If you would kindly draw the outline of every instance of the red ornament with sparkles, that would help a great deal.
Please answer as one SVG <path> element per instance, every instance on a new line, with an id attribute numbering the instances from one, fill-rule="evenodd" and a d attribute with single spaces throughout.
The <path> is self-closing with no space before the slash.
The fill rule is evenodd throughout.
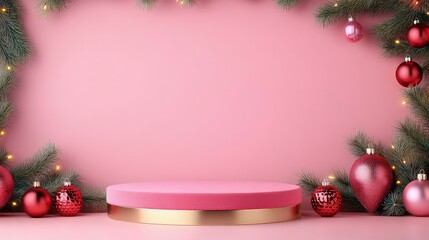
<path id="1" fill-rule="evenodd" d="M 322 182 L 322 186 L 317 187 L 312 193 L 311 202 L 312 206 L 316 213 L 323 217 L 331 217 L 337 214 L 341 210 L 342 200 L 341 194 L 339 192 L 335 187 L 329 185 L 329 183 L 326 179 Z"/>
<path id="2" fill-rule="evenodd" d="M 32 217 L 41 217 L 47 214 L 50 209 L 52 202 L 51 196 L 50 195 L 48 191 L 41 187 L 40 186 L 40 182 L 36 180 L 33 184 L 33 187 L 26 191 L 22 198 L 22 205 L 24 212 L 28 215 Z"/>
<path id="3" fill-rule="evenodd" d="M 413 26 L 409 28 L 408 32 L 407 33 L 407 39 L 410 46 L 417 48 L 421 48 L 429 44 L 429 27 L 426 25 L 421 23 L 420 24 L 418 20 L 415 20 Z"/>
<path id="4" fill-rule="evenodd" d="M 0 167 L 0 208 L 1 208 L 7 204 L 11 197 L 13 193 L 14 185 L 13 179 L 11 175 L 7 169 L 1 166 Z"/>
<path id="5" fill-rule="evenodd" d="M 377 210 L 382 201 L 391 189 L 393 182 L 393 173 L 391 167 L 385 159 L 381 156 L 374 154 L 375 152 L 373 148 L 367 148 L 367 154 L 357 159 L 352 166 L 349 175 L 351 187 L 357 198 L 367 211 L 371 213 Z"/>
<path id="6" fill-rule="evenodd" d="M 398 83 L 404 87 L 413 87 L 417 85 L 421 82 L 423 76 L 423 72 L 421 67 L 416 63 L 413 61 L 409 55 L 407 55 L 404 62 L 400 64 L 396 70 L 396 73 L 395 73 Z"/>
<path id="7" fill-rule="evenodd" d="M 80 211 L 83 205 L 83 200 L 82 195 L 79 189 L 71 185 L 71 183 L 67 178 L 64 182 L 64 186 L 58 188 L 56 192 L 55 193 L 55 206 L 58 213 L 63 216 L 73 216 L 77 215 Z"/>

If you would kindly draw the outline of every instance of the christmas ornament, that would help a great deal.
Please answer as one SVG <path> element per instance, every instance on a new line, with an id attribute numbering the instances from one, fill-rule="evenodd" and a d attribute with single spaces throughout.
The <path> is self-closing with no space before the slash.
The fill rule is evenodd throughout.
<path id="1" fill-rule="evenodd" d="M 417 180 L 412 181 L 407 185 L 403 191 L 403 202 L 405 207 L 408 212 L 416 216 L 429 216 L 429 181 L 427 181 L 427 176 L 422 169 L 417 176 Z"/>
<path id="2" fill-rule="evenodd" d="M 407 38 L 409 45 L 416 48 L 420 48 L 426 46 L 429 42 L 429 28 L 426 24 L 419 23 L 419 20 L 414 20 L 414 25 L 410 27 L 407 33 Z"/>
<path id="3" fill-rule="evenodd" d="M 351 42 L 358 42 L 363 36 L 363 28 L 359 22 L 355 21 L 353 17 L 351 15 L 348 19 L 348 21 L 345 25 L 344 29 L 345 37 Z"/>
<path id="4" fill-rule="evenodd" d="M 40 188 L 40 183 L 39 181 L 35 181 L 32 188 L 28 189 L 25 193 L 22 198 L 22 203 L 23 211 L 28 215 L 32 217 L 41 217 L 45 215 L 49 210 L 51 206 L 52 200 L 50 195 L 48 191 L 41 187 Z"/>
<path id="5" fill-rule="evenodd" d="M 342 200 L 341 194 L 339 192 L 335 187 L 329 185 L 329 181 L 325 179 L 322 183 L 322 186 L 317 187 L 312 193 L 311 202 L 313 208 L 316 213 L 323 217 L 331 217 L 337 214 L 341 210 Z"/>
<path id="6" fill-rule="evenodd" d="M 14 185 L 13 179 L 11 175 L 7 169 L 1 166 L 0 167 L 0 208 L 1 208 L 7 204 L 11 197 L 13 193 Z"/>
<path id="7" fill-rule="evenodd" d="M 383 157 L 375 154 L 375 150 L 372 148 L 367 148 L 367 154 L 357 159 L 352 166 L 349 175 L 351 188 L 360 202 L 368 212 L 374 212 L 378 207 L 384 198 L 389 192 L 393 182 L 393 175 L 391 167 Z"/>
<path id="8" fill-rule="evenodd" d="M 64 186 L 58 188 L 56 192 L 55 193 L 55 206 L 58 213 L 63 216 L 73 216 L 77 215 L 80 211 L 82 207 L 83 204 L 82 195 L 79 189 L 74 186 L 72 186 L 70 181 L 67 178 L 64 182 Z"/>
<path id="9" fill-rule="evenodd" d="M 399 84 L 405 87 L 413 87 L 417 85 L 421 82 L 423 76 L 423 72 L 421 67 L 416 63 L 413 61 L 409 55 L 407 55 L 404 62 L 402 63 L 397 67 L 395 75 L 397 80 Z"/>

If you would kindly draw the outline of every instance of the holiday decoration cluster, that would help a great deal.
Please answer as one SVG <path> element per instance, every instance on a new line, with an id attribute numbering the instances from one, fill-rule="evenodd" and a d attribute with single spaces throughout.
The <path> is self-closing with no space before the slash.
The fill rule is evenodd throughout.
<path id="1" fill-rule="evenodd" d="M 6 149 L 0 148 L 0 211 L 25 211 L 31 216 L 42 216 L 51 208 L 52 201 L 56 206 L 58 213 L 65 215 L 82 208 L 86 211 L 106 211 L 104 191 L 83 185 L 80 176 L 74 171 L 62 171 L 61 167 L 57 162 L 57 150 L 54 144 L 49 144 L 30 159 L 10 167 L 9 163 L 14 159 L 12 154 L 6 151 Z M 20 10 L 17 1 L 7 0 L 0 0 L 0 137 L 7 136 L 6 123 L 13 108 L 8 100 L 7 95 L 15 80 L 15 72 L 19 66 L 30 54 L 30 49 L 28 41 L 23 30 L 20 18 Z M 61 187 L 64 183 L 64 179 L 68 179 L 78 186 L 82 192 L 78 194 L 70 190 L 64 193 Z M 34 188 L 30 186 L 37 180 Z M 44 188 L 39 187 L 41 182 Z M 46 1 L 50 2 L 61 2 L 59 1 Z"/>
<path id="2" fill-rule="evenodd" d="M 357 42 L 362 39 L 364 29 L 361 24 L 356 21 L 355 17 L 360 14 L 380 15 L 387 18 L 373 27 L 372 31 L 377 38 L 386 56 L 393 57 L 405 57 L 405 61 L 399 64 L 394 74 L 398 83 L 405 88 L 404 93 L 405 100 L 401 103 L 409 105 L 415 118 L 405 120 L 399 124 L 395 138 L 391 145 L 387 147 L 373 141 L 363 133 L 359 133 L 347 141 L 351 151 L 357 158 L 349 171 L 337 170 L 329 177 L 332 187 L 326 181 L 320 186 L 321 180 L 313 174 L 304 172 L 300 176 L 300 185 L 307 194 L 312 197 L 312 205 L 315 211 L 322 216 L 334 216 L 339 210 L 377 212 L 390 216 L 400 216 L 408 213 L 418 216 L 429 216 L 429 182 L 425 173 L 429 170 L 429 89 L 426 84 L 421 84 L 423 77 L 429 70 L 429 28 L 427 24 L 429 20 L 429 1 L 407 0 L 339 0 L 326 3 L 319 7 L 316 16 L 323 26 L 334 24 L 340 21 L 345 21 L 344 36 L 351 42 Z M 289 0 L 286 5 L 291 6 L 298 3 L 298 0 Z M 423 63 L 421 67 L 418 63 L 413 61 L 412 56 Z"/>

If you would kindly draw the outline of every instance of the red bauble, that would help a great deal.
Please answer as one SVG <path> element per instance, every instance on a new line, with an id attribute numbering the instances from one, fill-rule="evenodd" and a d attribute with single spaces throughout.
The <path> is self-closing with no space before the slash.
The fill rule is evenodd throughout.
<path id="1" fill-rule="evenodd" d="M 357 42 L 361 40 L 363 36 L 363 28 L 359 22 L 355 21 L 353 17 L 351 16 L 348 18 L 348 22 L 345 24 L 344 29 L 345 38 L 351 42 Z"/>
<path id="2" fill-rule="evenodd" d="M 32 217 L 41 217 L 45 215 L 50 209 L 52 202 L 51 196 L 50 195 L 48 191 L 43 188 L 40 187 L 40 182 L 36 181 L 35 183 L 34 181 L 33 187 L 26 191 L 22 198 L 22 203 L 23 211 L 28 215 Z"/>
<path id="3" fill-rule="evenodd" d="M 429 44 L 429 27 L 426 25 L 421 23 L 420 24 L 418 20 L 415 20 L 413 26 L 409 28 L 408 32 L 407 33 L 407 38 L 408 42 L 412 47 L 419 48 L 423 47 Z"/>
<path id="4" fill-rule="evenodd" d="M 14 185 L 13 179 L 11 175 L 7 169 L 1 166 L 0 167 L 0 208 L 1 208 L 7 204 L 11 197 L 13 193 Z"/>
<path id="5" fill-rule="evenodd" d="M 397 67 L 395 75 L 397 80 L 399 84 L 405 87 L 413 87 L 417 85 L 421 82 L 423 76 L 423 72 L 421 67 L 416 63 L 412 60 L 410 56 L 407 56 L 404 62 L 402 63 Z"/>
<path id="6" fill-rule="evenodd" d="M 349 175 L 351 188 L 360 202 L 368 212 L 375 212 L 392 187 L 393 181 L 393 173 L 391 168 L 387 161 L 381 156 L 374 154 L 374 148 L 367 148 L 367 154 L 357 159 L 352 166 Z"/>
<path id="7" fill-rule="evenodd" d="M 81 193 L 79 189 L 73 186 L 72 186 L 70 181 L 66 180 L 63 186 L 57 189 L 55 193 L 55 206 L 58 213 L 63 216 L 73 216 L 77 215 L 80 211 L 83 205 L 83 198 Z"/>
<path id="8" fill-rule="evenodd" d="M 324 180 L 321 186 L 317 187 L 312 193 L 311 202 L 312 206 L 316 213 L 323 217 L 331 217 L 337 214 L 341 210 L 342 200 L 341 194 L 339 192 L 335 187 L 329 185 L 328 181 Z"/>

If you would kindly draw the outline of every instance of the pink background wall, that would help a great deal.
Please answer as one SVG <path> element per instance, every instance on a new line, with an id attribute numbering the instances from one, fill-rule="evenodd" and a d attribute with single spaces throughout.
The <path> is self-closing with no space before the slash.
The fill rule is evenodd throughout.
<path id="1" fill-rule="evenodd" d="M 372 36 L 367 35 L 359 44 L 349 44 L 341 34 L 343 23 L 325 29 L 321 28 L 313 16 L 318 1 L 312 1 L 289 11 L 283 11 L 271 0 L 260 1 L 202 0 L 195 8 L 184 8 L 177 5 L 174 0 L 161 0 L 151 12 L 139 9 L 134 1 L 100 0 L 73 0 L 66 11 L 43 20 L 34 9 L 35 1 L 23 1 L 25 26 L 34 50 L 32 57 L 19 71 L 18 82 L 12 97 L 16 109 L 6 139 L 6 145 L 15 155 L 18 162 L 31 155 L 50 140 L 60 147 L 63 168 L 75 168 L 91 183 L 102 185 L 131 181 L 185 179 L 246 179 L 296 182 L 299 170 L 312 170 L 321 175 L 328 175 L 332 168 L 349 167 L 355 159 L 348 152 L 344 139 L 361 130 L 388 144 L 397 121 L 402 120 L 407 110 L 401 103 L 401 89 L 394 77 L 394 72 L 401 59 L 384 59 Z M 361 23 L 369 30 L 369 20 L 360 18 Z"/>

